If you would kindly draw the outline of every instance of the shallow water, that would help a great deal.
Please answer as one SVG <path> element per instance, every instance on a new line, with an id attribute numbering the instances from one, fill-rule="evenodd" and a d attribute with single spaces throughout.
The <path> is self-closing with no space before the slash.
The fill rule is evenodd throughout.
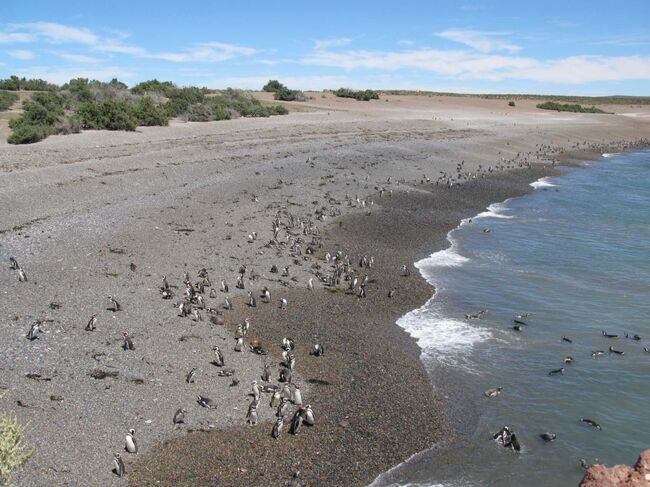
<path id="1" fill-rule="evenodd" d="M 403 316 L 398 323 L 415 336 L 423 350 L 422 359 L 440 393 L 447 393 L 458 411 L 451 424 L 467 434 L 449 447 L 424 452 L 376 480 L 375 485 L 518 486 L 577 486 L 583 475 L 578 459 L 608 464 L 633 463 L 641 450 L 650 447 L 650 355 L 642 347 L 650 347 L 650 150 L 610 156 L 583 169 L 573 168 L 561 176 L 537 181 L 532 194 L 494 205 L 450 233 L 451 247 L 416 264 L 422 273 L 437 289 L 437 295 L 420 309 Z M 523 447 L 520 455 L 503 448 L 490 438 L 506 423 L 516 432 Z M 512 329 L 515 314 L 531 313 L 521 333 Z M 486 399 L 481 395 L 485 389 L 497 386 L 505 388 L 500 398 Z M 538 435 L 547 431 L 557 433 L 557 441 L 545 444 Z M 579 418 L 591 418 L 602 425 L 602 432 L 580 422 Z M 466 320 L 464 314 L 489 309 L 480 320 Z M 566 367 L 563 375 L 548 376 L 550 370 Z M 620 336 L 616 339 L 603 338 L 602 331 Z M 596 350 L 606 351 L 600 359 L 590 356 Z M 564 365 L 564 357 L 573 356 L 575 363 Z M 608 353 L 609 346 L 626 354 Z M 639 342 L 625 336 L 641 335 Z M 566 335 L 573 343 L 561 340 Z"/>

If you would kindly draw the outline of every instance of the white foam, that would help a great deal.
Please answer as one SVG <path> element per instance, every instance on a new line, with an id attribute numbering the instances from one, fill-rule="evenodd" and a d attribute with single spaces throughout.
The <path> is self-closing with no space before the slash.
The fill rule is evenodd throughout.
<path id="1" fill-rule="evenodd" d="M 549 181 L 551 180 L 547 177 L 544 177 L 532 183 L 529 185 L 536 189 L 548 187 L 555 187 L 557 186 Z"/>
<path id="2" fill-rule="evenodd" d="M 452 239 L 449 233 L 447 239 L 450 241 L 451 245 L 446 249 L 436 252 L 430 256 L 415 263 L 415 267 L 421 270 L 421 274 L 423 269 L 428 269 L 434 267 L 458 267 L 469 261 L 470 259 L 458 253 L 456 241 Z M 424 277 L 427 278 L 426 274 Z"/>
<path id="3" fill-rule="evenodd" d="M 618 153 L 603 153 L 602 156 L 604 158 L 609 158 L 614 157 L 620 154 Z"/>
<path id="4" fill-rule="evenodd" d="M 511 219 L 515 217 L 502 213 L 507 210 L 506 202 L 501 203 L 494 203 L 488 206 L 485 211 L 480 213 L 474 217 L 474 219 L 485 218 L 494 218 Z"/>

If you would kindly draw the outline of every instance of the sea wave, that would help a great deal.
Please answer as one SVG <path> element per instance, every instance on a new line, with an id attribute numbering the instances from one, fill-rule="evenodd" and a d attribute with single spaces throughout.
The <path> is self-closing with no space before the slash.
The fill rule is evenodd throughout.
<path id="1" fill-rule="evenodd" d="M 552 187 L 556 187 L 556 185 L 550 182 L 550 178 L 546 177 L 544 177 L 530 184 L 533 188 L 537 189 L 542 188 Z"/>
<path id="2" fill-rule="evenodd" d="M 450 241 L 451 245 L 446 249 L 436 252 L 430 256 L 417 262 L 415 265 L 428 281 L 427 272 L 430 268 L 441 267 L 457 267 L 469 262 L 470 259 L 460 254 L 457 247 L 456 240 L 455 242 L 449 233 L 447 239 Z"/>
<path id="3" fill-rule="evenodd" d="M 499 203 L 494 203 L 488 206 L 485 211 L 481 212 L 472 219 L 475 220 L 481 218 L 493 218 L 510 219 L 514 218 L 513 216 L 504 214 L 504 211 L 508 210 L 507 204 L 507 199 L 505 202 Z"/>

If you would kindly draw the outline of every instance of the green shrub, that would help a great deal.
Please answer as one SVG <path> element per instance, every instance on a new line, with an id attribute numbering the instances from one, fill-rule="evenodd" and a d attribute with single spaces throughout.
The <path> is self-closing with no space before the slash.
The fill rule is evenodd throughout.
<path id="1" fill-rule="evenodd" d="M 268 92 L 276 92 L 280 90 L 286 89 L 286 87 L 281 83 L 277 80 L 269 80 L 267 84 L 262 87 L 263 91 Z"/>
<path id="2" fill-rule="evenodd" d="M 18 100 L 18 95 L 9 91 L 0 91 L 0 111 L 5 111 Z"/>
<path id="3" fill-rule="evenodd" d="M 137 123 L 137 125 L 144 126 L 164 126 L 168 125 L 169 117 L 164 107 L 155 104 L 153 100 L 150 97 L 146 96 L 139 100 L 133 109 L 133 113 Z"/>
<path id="4" fill-rule="evenodd" d="M 508 104 L 508 106 L 513 107 L 515 107 L 516 106 L 514 101 L 509 101 Z"/>
<path id="5" fill-rule="evenodd" d="M 69 81 L 67 84 L 63 85 L 62 89 L 69 91 L 73 98 L 77 101 L 81 103 L 87 103 L 95 101 L 95 97 L 93 95 L 90 84 L 87 78 L 77 78 Z"/>
<path id="6" fill-rule="evenodd" d="M 25 144 L 34 143 L 44 139 L 51 134 L 51 128 L 46 125 L 40 125 L 23 123 L 21 124 L 15 124 L 11 126 L 12 132 L 7 139 L 7 142 L 11 144 Z"/>
<path id="7" fill-rule="evenodd" d="M 5 90 L 16 91 L 20 90 L 39 91 L 54 91 L 59 88 L 55 85 L 47 82 L 41 79 L 33 79 L 19 78 L 13 74 L 9 79 L 0 80 L 0 90 Z"/>
<path id="8" fill-rule="evenodd" d="M 213 120 L 213 116 L 211 111 L 209 107 L 203 104 L 195 104 L 190 106 L 189 110 L 187 112 L 187 120 L 190 121 L 201 122 L 205 122 Z"/>
<path id="9" fill-rule="evenodd" d="M 303 92 L 298 90 L 291 90 L 285 87 L 282 88 L 276 91 L 274 95 L 274 100 L 291 101 L 302 101 L 300 102 L 307 100 Z"/>
<path id="10" fill-rule="evenodd" d="M 4 415 L 0 417 L 0 486 L 8 485 L 15 472 L 24 466 L 33 452 L 27 450 L 23 442 L 24 427 L 19 424 L 17 418 Z"/>
<path id="11" fill-rule="evenodd" d="M 374 99 L 379 99 L 379 92 L 371 90 L 359 90 L 357 91 L 345 88 L 341 88 L 333 92 L 335 96 L 340 97 L 349 98 L 353 98 L 360 101 L 368 101 Z"/>
<path id="12" fill-rule="evenodd" d="M 289 113 L 289 111 L 285 106 L 281 105 L 275 105 L 268 107 L 272 112 L 271 114 L 280 115 L 285 115 Z"/>
<path id="13" fill-rule="evenodd" d="M 138 122 L 133 109 L 126 101 L 114 100 L 108 100 L 100 104 L 86 103 L 79 106 L 78 112 L 83 128 L 88 129 L 123 130 L 132 131 L 137 127 Z"/>
<path id="14" fill-rule="evenodd" d="M 176 85 L 169 81 L 160 82 L 156 79 L 140 82 L 132 88 L 131 87 L 131 92 L 135 94 L 157 93 L 168 97 L 172 91 L 177 89 Z"/>
<path id="15" fill-rule="evenodd" d="M 542 109 L 549 110 L 553 110 L 561 112 L 588 113 L 609 113 L 604 111 L 593 106 L 591 107 L 584 107 L 578 104 L 563 104 L 555 102 L 549 101 L 537 105 L 537 108 Z"/>

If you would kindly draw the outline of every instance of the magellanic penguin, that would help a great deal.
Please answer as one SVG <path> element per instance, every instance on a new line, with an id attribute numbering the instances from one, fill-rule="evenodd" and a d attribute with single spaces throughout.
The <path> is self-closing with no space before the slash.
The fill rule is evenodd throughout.
<path id="1" fill-rule="evenodd" d="M 251 388 L 254 399 L 254 400 L 258 402 L 260 398 L 260 392 L 261 394 L 260 388 L 257 382 L 257 380 L 253 380 L 251 383 Z"/>
<path id="2" fill-rule="evenodd" d="M 26 333 L 26 338 L 31 341 L 32 341 L 38 338 L 38 335 L 40 331 L 40 328 L 38 322 L 34 322 L 30 327 L 27 334 Z"/>
<path id="3" fill-rule="evenodd" d="M 110 306 L 109 310 L 116 312 L 121 310 L 121 306 L 117 300 L 112 296 L 108 296 L 108 301 L 109 299 Z"/>
<path id="4" fill-rule="evenodd" d="M 97 314 L 93 314 L 87 324 L 85 328 L 86 331 L 94 331 L 96 330 L 97 318 Z"/>
<path id="5" fill-rule="evenodd" d="M 281 401 L 281 397 L 280 392 L 281 391 L 277 390 L 273 393 L 270 403 L 270 408 L 275 408 L 279 405 Z"/>
<path id="6" fill-rule="evenodd" d="M 589 419 L 585 418 L 581 418 L 580 421 L 599 430 L 602 430 L 602 428 L 596 421 Z"/>
<path id="7" fill-rule="evenodd" d="M 114 456 L 112 463 L 113 467 L 113 471 L 118 477 L 122 477 L 124 476 L 126 472 L 124 463 L 121 457 L 120 453 L 115 453 Z"/>
<path id="8" fill-rule="evenodd" d="M 257 410 L 258 402 L 255 398 L 249 405 L 249 406 L 246 418 L 248 424 L 252 426 L 256 426 L 258 421 L 258 415 Z"/>
<path id="9" fill-rule="evenodd" d="M 232 303 L 228 297 L 225 297 L 224 304 L 224 308 L 227 310 L 232 310 L 233 308 L 233 307 Z"/>
<path id="10" fill-rule="evenodd" d="M 238 352 L 242 352 L 244 348 L 244 342 L 242 337 L 241 336 L 237 338 L 236 344 L 234 348 L 234 351 Z"/>
<path id="11" fill-rule="evenodd" d="M 263 372 L 261 378 L 264 382 L 270 382 L 271 378 L 271 370 L 269 365 L 267 364 L 265 364 Z"/>
<path id="12" fill-rule="evenodd" d="M 298 408 L 295 412 L 292 419 L 290 431 L 291 434 L 295 435 L 299 432 L 303 422 L 303 413 L 302 408 Z"/>
<path id="13" fill-rule="evenodd" d="M 315 424 L 315 420 L 314 413 L 312 409 L 311 405 L 306 405 L 304 409 L 303 415 L 304 417 L 304 423 L 309 426 L 313 426 Z"/>
<path id="14" fill-rule="evenodd" d="M 292 396 L 291 399 L 294 405 L 301 406 L 302 406 L 302 396 L 300 388 L 296 385 L 294 385 L 294 388 L 292 392 Z"/>
<path id="15" fill-rule="evenodd" d="M 308 282 L 307 289 L 311 291 L 313 291 L 314 287 L 313 282 L 313 278 L 310 278 Z"/>
<path id="16" fill-rule="evenodd" d="M 315 344 L 313 349 L 310 353 L 311 355 L 319 357 L 324 355 L 324 348 L 323 346 L 319 344 Z"/>
<path id="17" fill-rule="evenodd" d="M 27 281 L 27 277 L 25 272 L 20 266 L 18 269 L 18 278 L 20 282 L 24 282 Z"/>
<path id="18" fill-rule="evenodd" d="M 212 350 L 214 351 L 215 357 L 215 358 L 212 363 L 217 366 L 222 367 L 225 365 L 223 354 L 218 346 L 213 346 Z"/>
<path id="19" fill-rule="evenodd" d="M 195 379 L 195 376 L 197 369 L 195 366 L 194 368 L 192 368 L 186 376 L 186 382 L 189 383 L 194 383 Z"/>
<path id="20" fill-rule="evenodd" d="M 501 394 L 503 388 L 501 387 L 495 387 L 497 388 L 492 388 L 485 391 L 484 394 L 487 398 L 495 397 Z"/>
<path id="21" fill-rule="evenodd" d="M 288 303 L 286 298 L 281 298 L 280 301 L 280 308 L 286 310 L 287 308 Z"/>
<path id="22" fill-rule="evenodd" d="M 135 347 L 131 338 L 128 334 L 127 332 L 123 332 L 123 341 L 124 339 L 123 348 L 125 350 L 135 350 Z"/>
<path id="23" fill-rule="evenodd" d="M 544 441 L 548 443 L 549 442 L 555 441 L 555 440 L 557 436 L 555 433 L 551 433 L 547 432 L 546 433 L 540 434 L 540 438 L 544 440 Z"/>
<path id="24" fill-rule="evenodd" d="M 18 270 L 20 267 L 19 263 L 17 261 L 14 257 L 11 257 L 9 258 L 10 262 L 10 269 L 14 270 Z"/>
<path id="25" fill-rule="evenodd" d="M 179 424 L 184 423 L 186 410 L 182 408 L 179 408 L 175 413 L 173 417 L 173 424 Z"/>
<path id="26" fill-rule="evenodd" d="M 197 397 L 197 401 L 200 406 L 210 409 L 216 409 L 217 406 L 211 398 L 204 396 L 198 395 Z"/>
<path id="27" fill-rule="evenodd" d="M 126 436 L 125 445 L 125 450 L 129 453 L 136 453 L 138 452 L 138 448 L 137 443 L 135 437 L 135 429 L 130 429 Z"/>
<path id="28" fill-rule="evenodd" d="M 248 295 L 249 297 L 248 306 L 251 307 L 256 307 L 256 300 L 251 291 L 249 291 Z"/>
<path id="29" fill-rule="evenodd" d="M 281 401 L 276 410 L 276 417 L 284 417 L 287 413 L 289 405 L 289 399 L 286 398 L 282 398 Z"/>
<path id="30" fill-rule="evenodd" d="M 278 417 L 273 427 L 272 432 L 272 437 L 276 439 L 280 437 L 283 428 L 284 422 L 284 418 L 282 417 Z"/>
<path id="31" fill-rule="evenodd" d="M 280 372 L 280 382 L 289 383 L 291 382 L 292 374 L 291 375 L 291 370 L 288 368 L 283 368 Z"/>

